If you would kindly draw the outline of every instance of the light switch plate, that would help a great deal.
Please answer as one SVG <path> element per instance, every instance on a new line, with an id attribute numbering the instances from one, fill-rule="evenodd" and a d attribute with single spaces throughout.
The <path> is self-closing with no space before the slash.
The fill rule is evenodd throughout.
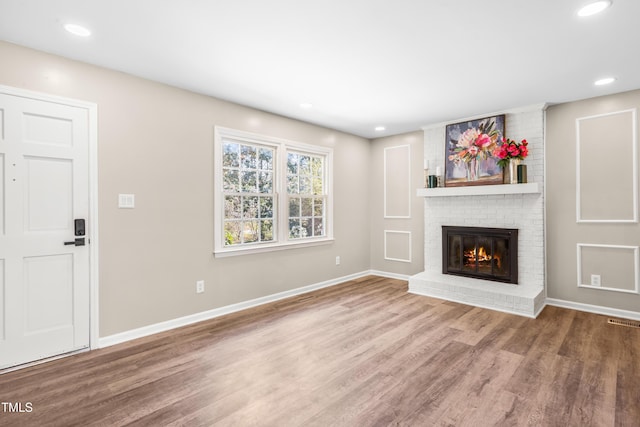
<path id="1" fill-rule="evenodd" d="M 135 206 L 135 195 L 133 194 L 119 194 L 118 197 L 118 208 L 133 209 Z"/>

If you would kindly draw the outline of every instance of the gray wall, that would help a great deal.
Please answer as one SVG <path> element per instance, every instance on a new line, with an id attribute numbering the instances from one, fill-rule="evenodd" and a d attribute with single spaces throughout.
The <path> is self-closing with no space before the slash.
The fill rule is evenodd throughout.
<path id="1" fill-rule="evenodd" d="M 638 134 L 638 124 L 632 121 L 637 112 L 627 110 L 640 108 L 640 90 L 548 107 L 546 118 L 546 163 L 547 285 L 549 298 L 636 312 L 640 312 L 640 295 L 627 292 L 635 289 L 637 256 L 631 248 L 640 245 L 640 225 L 636 222 L 620 222 L 633 218 L 634 195 L 634 162 L 638 161 L 638 151 L 633 157 L 633 133 Z M 590 286 L 592 274 L 601 275 L 601 288 L 578 287 L 578 274 L 582 277 L 581 284 Z M 578 201 L 581 221 L 578 221 L 577 206 Z"/>
<path id="2" fill-rule="evenodd" d="M 423 144 L 424 136 L 422 130 L 373 140 L 371 144 L 371 179 L 370 183 L 371 215 L 371 269 L 401 275 L 413 275 L 424 270 L 424 200 L 416 196 L 416 190 L 423 187 Z"/>
<path id="3" fill-rule="evenodd" d="M 371 173 L 369 140 L 267 113 L 117 72 L 61 58 L 0 41 L 0 84 L 92 102 L 98 104 L 100 276 L 100 337 L 168 320 L 369 270 L 370 258 L 369 186 Z M 216 259 L 213 255 L 213 134 L 216 125 L 334 148 L 334 243 L 322 246 Z M 135 193 L 136 209 L 117 209 L 117 193 Z M 206 293 L 195 294 L 195 280 L 206 281 Z M 341 256 L 341 266 L 335 266 L 335 256 Z"/>

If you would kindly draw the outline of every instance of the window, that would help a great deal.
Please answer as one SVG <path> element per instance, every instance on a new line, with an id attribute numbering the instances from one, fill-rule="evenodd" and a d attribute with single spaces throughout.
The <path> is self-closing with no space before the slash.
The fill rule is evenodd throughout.
<path id="1" fill-rule="evenodd" d="M 273 207 L 275 195 L 273 181 L 273 169 L 274 149 L 246 143 L 241 143 L 226 139 L 223 143 L 222 169 L 223 173 L 224 212 L 224 244 L 228 246 L 239 245 L 250 243 L 273 241 L 273 220 L 274 216 Z"/>
<path id="2" fill-rule="evenodd" d="M 215 174 L 214 179 L 215 199 L 215 250 L 216 256 L 258 252 L 295 246 L 320 244 L 332 241 L 331 217 L 330 164 L 333 155 L 330 149 L 319 147 L 217 127 L 215 139 Z"/>
<path id="3" fill-rule="evenodd" d="M 288 230 L 290 239 L 300 239 L 308 237 L 321 237 L 325 235 L 324 227 L 326 198 L 324 187 L 324 157 L 296 152 L 289 152 L 287 156 L 287 188 L 289 212 Z"/>

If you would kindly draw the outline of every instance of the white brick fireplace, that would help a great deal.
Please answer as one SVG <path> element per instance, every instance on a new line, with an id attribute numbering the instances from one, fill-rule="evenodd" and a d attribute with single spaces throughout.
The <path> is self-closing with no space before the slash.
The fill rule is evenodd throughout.
<path id="1" fill-rule="evenodd" d="M 531 185 L 517 184 L 505 186 L 459 187 L 430 190 L 418 190 L 419 196 L 424 196 L 425 210 L 425 271 L 411 277 L 409 281 L 409 292 L 532 317 L 536 317 L 543 308 L 545 299 L 544 244 L 544 198 L 543 194 L 544 164 L 544 105 L 531 107 L 505 112 L 505 135 L 514 140 L 528 139 L 530 155 L 524 161 L 528 169 L 528 181 Z M 505 228 L 515 228 L 519 229 L 518 244 L 518 285 L 506 284 L 470 278 L 442 274 L 442 242 L 441 229 L 442 225 Z M 445 148 L 445 123 L 424 128 L 425 135 L 424 152 L 432 173 L 438 165 L 444 170 Z"/>

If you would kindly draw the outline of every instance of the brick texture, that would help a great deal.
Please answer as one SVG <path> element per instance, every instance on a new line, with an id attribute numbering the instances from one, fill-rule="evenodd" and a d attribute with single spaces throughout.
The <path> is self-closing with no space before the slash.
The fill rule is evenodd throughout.
<path id="1" fill-rule="evenodd" d="M 542 291 L 544 284 L 544 195 L 537 194 L 437 197 L 425 198 L 425 272 L 429 273 L 429 277 L 438 277 L 438 282 L 449 285 L 450 291 L 456 293 L 454 300 L 461 300 L 461 294 L 455 290 L 455 284 L 464 285 L 465 291 L 476 286 L 481 294 L 486 282 L 479 280 L 477 285 L 469 285 L 469 280 L 449 275 L 442 275 L 442 256 L 441 225 L 510 228 L 519 229 L 518 262 L 519 273 L 517 294 L 523 293 L 530 294 L 542 304 L 543 300 L 537 291 Z M 528 182 L 538 182 L 543 189 L 544 167 L 544 111 L 539 108 L 506 114 L 506 136 L 515 140 L 528 139 L 530 155 L 522 163 L 527 165 Z M 426 129 L 424 147 L 425 156 L 433 170 L 439 165 L 444 171 L 445 147 L 445 125 Z M 504 287 L 505 292 L 493 292 L 497 303 L 506 300 L 506 296 L 512 295 L 514 285 L 498 284 L 498 288 Z M 477 292 L 466 291 L 468 302 L 473 304 L 479 297 Z M 480 306 L 493 305 L 490 297 L 481 297 Z"/>

